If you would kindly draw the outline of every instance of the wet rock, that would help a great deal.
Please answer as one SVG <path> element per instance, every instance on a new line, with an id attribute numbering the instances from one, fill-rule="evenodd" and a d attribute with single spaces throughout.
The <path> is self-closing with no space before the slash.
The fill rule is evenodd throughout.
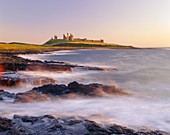
<path id="1" fill-rule="evenodd" d="M 111 68 L 97 67 L 85 66 L 81 66 L 78 65 L 74 67 L 76 68 L 80 68 L 81 69 L 88 70 L 101 71 L 115 71 L 119 70 L 115 68 Z"/>
<path id="2" fill-rule="evenodd" d="M 73 64 L 71 63 L 63 62 L 57 61 L 59 62 L 53 61 L 43 61 L 45 62 L 38 60 L 33 60 L 25 59 L 15 55 L 17 52 L 15 53 L 6 53 L 0 54 L 0 60 L 1 58 L 0 65 L 3 67 L 4 71 L 23 71 L 27 70 L 32 71 L 38 71 L 36 70 L 43 71 L 57 71 L 61 72 L 66 71 L 68 72 L 72 71 L 72 68 L 77 68 L 85 70 L 105 71 L 107 71 L 118 70 L 115 68 L 105 68 L 101 67 L 85 66 Z M 29 53 L 33 53 L 31 52 L 26 52 Z"/>
<path id="3" fill-rule="evenodd" d="M 48 99 L 47 95 L 43 94 L 33 91 L 30 91 L 22 93 L 17 93 L 15 99 L 15 103 L 18 102 L 26 103 L 30 102 L 41 101 L 47 101 Z"/>
<path id="4" fill-rule="evenodd" d="M 4 118 L 0 118 L 0 134 L 9 135 L 15 134 L 20 135 L 71 135 L 121 135 L 168 135 L 168 133 L 161 131 L 150 131 L 144 132 L 146 131 L 141 131 L 139 132 L 132 129 L 114 124 L 110 125 L 102 125 L 97 123 L 93 121 L 91 121 L 81 117 L 74 117 L 56 118 L 52 116 L 48 115 L 40 116 L 41 117 L 27 116 L 22 116 L 14 115 L 13 119 L 11 120 Z"/>
<path id="5" fill-rule="evenodd" d="M 30 63 L 32 64 L 28 64 L 26 68 L 26 70 L 31 71 L 51 71 L 56 72 L 59 71 L 57 72 L 62 71 L 71 71 L 71 67 L 66 65 L 56 65 L 52 64 L 40 63 L 32 63 L 34 64 Z"/>
<path id="6" fill-rule="evenodd" d="M 18 63 L 1 63 L 1 64 L 3 67 L 5 71 L 15 71 L 22 70 L 20 71 L 26 70 L 27 64 L 23 63 L 24 64 Z"/>
<path id="7" fill-rule="evenodd" d="M 0 77 L 0 87 L 4 88 L 8 87 L 12 88 L 21 87 L 26 84 L 30 84 L 34 86 L 41 86 L 47 84 L 56 84 L 57 82 L 57 81 L 51 78 L 45 77 L 40 77 L 32 78 L 32 76 L 23 76 L 25 77 L 19 76 L 15 73 L 17 72 L 5 72 L 4 74 L 3 72 L 3 77 Z"/>
<path id="8" fill-rule="evenodd" d="M 70 92 L 70 91 L 66 85 L 56 85 L 48 84 L 50 85 L 46 85 L 39 87 L 33 88 L 32 91 L 40 92 L 41 93 L 46 94 L 50 94 L 55 96 L 59 96 L 67 94 L 71 93 Z"/>
<path id="9" fill-rule="evenodd" d="M 49 99 L 66 98 L 87 97 L 101 97 L 107 95 L 129 95 L 127 92 L 114 86 L 110 86 L 99 84 L 87 84 L 89 85 L 80 84 L 76 82 L 71 82 L 73 83 L 68 84 L 68 86 L 61 84 L 62 85 L 54 84 L 56 85 L 51 84 L 45 85 L 38 87 L 36 87 L 29 91 L 21 93 L 14 94 L 12 93 L 6 92 L 2 90 L 0 92 L 0 99 L 3 100 L 8 98 L 9 99 L 14 100 L 15 104 L 17 102 L 27 103 L 26 102 L 48 101 Z"/>
<path id="10" fill-rule="evenodd" d="M 4 77 L 2 78 L 0 78 L 0 86 L 3 87 L 15 87 L 21 85 L 25 82 L 23 79 L 18 78 Z"/>
<path id="11" fill-rule="evenodd" d="M 118 88 L 114 86 L 109 86 L 95 83 L 86 85 L 80 84 L 76 82 L 71 82 L 73 83 L 68 84 L 68 87 L 72 93 L 83 94 L 83 95 L 94 96 L 102 96 L 106 94 L 113 95 L 113 94 L 116 95 L 127 95 L 128 93 L 119 88 Z"/>
<path id="12" fill-rule="evenodd" d="M 15 94 L 14 93 L 10 93 L 3 90 L 0 90 L 0 101 L 9 101 L 13 102 L 14 98 L 15 98 Z"/>
<path id="13" fill-rule="evenodd" d="M 115 124 L 111 125 L 110 124 L 108 128 L 112 133 L 117 134 L 126 134 L 129 135 L 127 134 L 132 135 L 134 134 L 135 135 L 135 131 L 131 129 L 129 129 L 125 127 Z"/>
<path id="14" fill-rule="evenodd" d="M 157 130 L 153 131 L 149 129 L 150 130 L 144 130 L 138 131 L 134 134 L 137 135 L 170 135 L 170 133 L 165 132 L 163 131 Z"/>
<path id="15" fill-rule="evenodd" d="M 76 68 L 85 70 L 89 70 L 102 71 L 109 71 L 118 70 L 115 68 L 108 68 L 100 67 L 88 66 L 84 66 L 75 64 L 67 63 L 69 62 L 64 62 L 56 61 L 58 62 L 54 61 L 44 61 L 44 63 L 51 64 L 59 65 L 63 65 L 68 66 L 72 68 Z"/>
<path id="16" fill-rule="evenodd" d="M 50 99 L 61 97 L 69 98 L 71 96 L 72 98 L 76 98 L 78 96 L 98 97 L 100 96 L 101 97 L 107 94 L 108 95 L 127 95 L 129 94 L 121 89 L 117 88 L 114 86 L 110 86 L 99 84 L 92 84 L 86 85 L 80 84 L 76 82 L 71 82 L 73 83 L 68 84 L 68 86 L 64 85 L 57 85 L 59 84 L 54 85 L 50 84 L 41 86 L 42 87 L 36 87 L 29 91 L 24 93 L 20 93 L 16 94 L 15 102 L 30 102 L 41 101 L 45 101 L 49 99 L 47 98 L 52 98 Z"/>
<path id="17" fill-rule="evenodd" d="M 113 133 L 104 126 L 93 121 L 87 120 L 85 120 L 84 125 L 88 131 L 89 131 L 90 135 L 108 135 Z"/>
<path id="18" fill-rule="evenodd" d="M 12 133 L 12 124 L 10 119 L 0 117 L 0 134 L 3 135 L 10 135 L 11 134 L 12 135 L 13 131 Z"/>
<path id="19" fill-rule="evenodd" d="M 37 62 L 39 63 L 1 63 L 1 64 L 3 67 L 5 71 L 71 71 L 71 67 L 66 65 L 56 65 L 43 63 Z"/>
<path id="20" fill-rule="evenodd" d="M 43 85 L 52 84 L 56 84 L 57 82 L 57 81 L 51 78 L 36 78 L 34 79 L 33 77 L 31 84 L 34 85 L 38 86 Z"/>

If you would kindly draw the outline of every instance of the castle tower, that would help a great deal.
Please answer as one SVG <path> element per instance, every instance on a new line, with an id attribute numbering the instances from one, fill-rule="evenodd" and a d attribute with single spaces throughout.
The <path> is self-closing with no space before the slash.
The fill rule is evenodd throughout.
<path id="1" fill-rule="evenodd" d="M 69 33 L 67 33 L 66 41 L 67 40 L 69 40 Z"/>
<path id="2" fill-rule="evenodd" d="M 66 38 L 65 34 L 63 34 L 63 40 L 67 40 L 67 36 Z"/>
<path id="3" fill-rule="evenodd" d="M 104 40 L 103 39 L 99 40 L 102 42 L 100 43 L 104 43 Z"/>
<path id="4" fill-rule="evenodd" d="M 70 33 L 69 39 L 70 41 L 74 41 L 74 36 Z"/>
<path id="5" fill-rule="evenodd" d="M 55 34 L 54 36 L 54 40 L 57 40 L 58 38 Z"/>

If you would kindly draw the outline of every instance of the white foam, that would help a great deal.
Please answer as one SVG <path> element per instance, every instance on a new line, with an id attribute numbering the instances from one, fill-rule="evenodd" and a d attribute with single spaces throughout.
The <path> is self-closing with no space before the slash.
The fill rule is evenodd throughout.
<path id="1" fill-rule="evenodd" d="M 107 123 L 115 123 L 135 128 L 143 127 L 143 126 L 155 129 L 164 130 L 170 132 L 170 112 L 169 114 L 170 106 L 170 99 L 165 101 L 160 100 L 156 99 L 144 99 L 137 97 L 109 97 L 107 98 L 84 99 L 66 100 L 61 100 L 45 102 L 41 102 L 22 104 L 23 103 L 13 104 L 8 104 L 0 103 L 0 116 L 11 117 L 15 114 L 22 115 L 31 115 L 38 116 L 42 115 L 49 114 L 59 117 L 64 116 L 83 116 L 89 118 L 98 122 Z"/>

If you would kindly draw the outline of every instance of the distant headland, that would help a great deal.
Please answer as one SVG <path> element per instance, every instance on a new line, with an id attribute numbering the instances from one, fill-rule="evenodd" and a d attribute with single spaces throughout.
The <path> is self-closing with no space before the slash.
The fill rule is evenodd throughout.
<path id="1" fill-rule="evenodd" d="M 63 38 L 62 39 L 58 39 L 58 35 L 57 37 L 55 34 L 53 39 L 53 37 L 50 39 L 55 40 L 57 41 L 57 40 L 61 41 L 60 40 L 72 41 L 74 41 L 77 42 L 75 41 L 79 42 L 83 41 L 84 42 L 89 42 L 100 43 L 104 43 L 104 40 L 103 39 L 97 40 L 90 40 L 86 38 L 75 38 L 75 36 L 74 35 L 70 33 L 69 35 L 69 33 L 65 34 L 67 35 L 63 34 Z"/>
<path id="2" fill-rule="evenodd" d="M 88 44 L 86 43 L 90 44 L 88 43 L 93 44 L 104 44 L 104 40 L 103 39 L 97 40 L 84 38 L 76 37 L 71 33 L 66 33 L 68 34 L 63 34 L 63 37 L 61 38 L 57 38 L 59 37 L 55 35 L 49 40 L 44 44 L 62 43 L 83 43 Z"/>
<path id="3" fill-rule="evenodd" d="M 64 33 L 62 38 L 57 38 L 59 37 L 55 35 L 43 44 L 35 44 L 16 42 L 12 42 L 8 43 L 0 42 L 0 52 L 6 52 L 10 53 L 13 52 L 18 53 L 35 52 L 52 51 L 60 49 L 73 49 L 86 48 L 93 49 L 100 48 L 117 49 L 137 49 L 136 47 L 124 45 L 121 45 L 113 43 L 105 43 L 103 39 L 95 40 L 97 39 L 92 39 L 75 37 L 73 34 L 69 33 L 65 34 Z"/>

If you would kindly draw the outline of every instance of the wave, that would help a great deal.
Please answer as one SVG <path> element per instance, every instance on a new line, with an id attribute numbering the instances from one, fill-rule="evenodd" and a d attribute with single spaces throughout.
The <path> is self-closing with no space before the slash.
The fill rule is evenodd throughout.
<path id="1" fill-rule="evenodd" d="M 161 130 L 170 131 L 170 127 L 169 126 L 170 122 L 170 118 L 169 111 L 170 107 L 169 100 L 163 101 L 148 98 L 130 97 L 110 97 L 105 98 L 85 99 L 64 100 L 50 101 L 41 103 L 41 102 L 23 104 L 23 103 L 12 104 L 8 104 L 0 103 L 0 116 L 11 118 L 14 114 L 21 115 L 26 115 L 28 114 L 34 116 L 38 116 L 42 115 L 47 114 L 53 115 L 57 117 L 68 116 L 82 116 L 101 123 L 116 123 L 122 125 L 124 125 L 135 128 L 138 128 L 143 126 Z"/>

